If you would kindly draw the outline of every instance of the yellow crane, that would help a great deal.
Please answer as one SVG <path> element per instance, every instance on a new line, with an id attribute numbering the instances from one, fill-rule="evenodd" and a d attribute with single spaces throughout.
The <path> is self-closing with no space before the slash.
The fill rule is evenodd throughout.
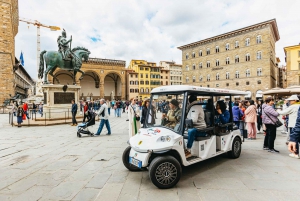
<path id="1" fill-rule="evenodd" d="M 51 26 L 45 25 L 36 20 L 32 20 L 23 18 L 19 18 L 19 21 L 24 22 L 28 24 L 31 24 L 37 27 L 37 73 L 39 68 L 40 54 L 40 27 L 43 27 L 48 28 L 52 31 L 55 31 L 60 30 L 60 27 L 55 26 Z"/>

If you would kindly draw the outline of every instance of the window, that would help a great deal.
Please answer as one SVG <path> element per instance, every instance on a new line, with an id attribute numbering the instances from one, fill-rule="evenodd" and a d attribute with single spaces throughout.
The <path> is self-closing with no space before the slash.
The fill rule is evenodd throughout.
<path id="1" fill-rule="evenodd" d="M 298 51 L 298 57 L 300 57 L 300 51 Z"/>
<path id="2" fill-rule="evenodd" d="M 144 68 L 142 67 L 140 67 L 140 70 L 144 70 Z"/>
<path id="3" fill-rule="evenodd" d="M 219 87 L 219 84 L 216 84 L 216 87 Z"/>
<path id="4" fill-rule="evenodd" d="M 188 52 L 186 55 L 186 59 L 190 58 L 189 57 Z"/>
<path id="5" fill-rule="evenodd" d="M 168 76 L 166 76 L 166 79 L 168 79 Z"/>
<path id="6" fill-rule="evenodd" d="M 130 93 L 133 93 L 134 91 L 134 89 L 130 89 Z"/>
<path id="7" fill-rule="evenodd" d="M 218 72 L 216 75 L 216 80 L 219 80 L 220 76 Z"/>
<path id="8" fill-rule="evenodd" d="M 202 56 L 202 50 L 199 51 L 199 56 Z"/>
<path id="9" fill-rule="evenodd" d="M 149 91 L 148 87 L 147 89 L 146 87 L 145 92 L 148 93 Z"/>
<path id="10" fill-rule="evenodd" d="M 186 71 L 189 71 L 189 66 L 187 65 L 186 67 Z"/>
<path id="11" fill-rule="evenodd" d="M 166 81 L 166 85 L 168 85 L 168 81 Z"/>
<path id="12" fill-rule="evenodd" d="M 145 84 L 148 85 L 149 85 L 149 81 L 146 81 Z"/>
<path id="13" fill-rule="evenodd" d="M 219 46 L 216 46 L 216 50 L 215 48 L 217 54 L 218 52 L 219 54 Z"/>
<path id="14" fill-rule="evenodd" d="M 235 48 L 239 48 L 239 41 L 235 41 Z"/>
<path id="15" fill-rule="evenodd" d="M 202 67 L 202 63 L 203 62 L 199 63 L 199 69 L 203 68 Z"/>
<path id="16" fill-rule="evenodd" d="M 132 73 L 131 75 L 131 79 L 133 77 Z"/>
<path id="17" fill-rule="evenodd" d="M 239 78 L 239 71 L 236 71 L 235 74 L 235 78 Z"/>
<path id="18" fill-rule="evenodd" d="M 146 71 L 150 70 L 148 69 L 150 68 L 145 68 Z"/>
<path id="19" fill-rule="evenodd" d="M 245 41 L 245 46 L 250 46 L 250 38 L 247 38 Z"/>
<path id="20" fill-rule="evenodd" d="M 261 43 L 261 35 L 258 35 L 256 38 L 256 40 L 257 44 Z"/>
<path id="21" fill-rule="evenodd" d="M 207 85 L 208 89 L 210 86 L 211 85 Z"/>
<path id="22" fill-rule="evenodd" d="M 140 81 L 140 84 L 143 85 L 144 83 L 144 81 Z"/>
<path id="23" fill-rule="evenodd" d="M 229 74 L 230 76 L 229 72 L 226 72 L 226 79 L 230 79 L 230 77 Z"/>
<path id="24" fill-rule="evenodd" d="M 258 79 L 257 84 L 261 84 L 261 80 L 259 80 Z"/>
<path id="25" fill-rule="evenodd" d="M 146 78 L 148 78 L 148 74 L 146 74 Z"/>
<path id="26" fill-rule="evenodd" d="M 161 85 L 163 85 L 163 81 L 161 81 Z"/>
<path id="27" fill-rule="evenodd" d="M 195 52 L 192 53 L 192 58 L 195 58 Z"/>
<path id="28" fill-rule="evenodd" d="M 226 83 L 227 88 L 229 85 L 229 83 Z"/>
<path id="29" fill-rule="evenodd" d="M 210 81 L 210 75 L 208 73 L 207 77 L 207 81 Z"/>
<path id="30" fill-rule="evenodd" d="M 247 80 L 246 85 L 249 85 L 251 83 L 248 81 Z"/>
<path id="31" fill-rule="evenodd" d="M 229 57 L 227 57 L 226 60 L 226 65 L 230 63 Z"/>
<path id="32" fill-rule="evenodd" d="M 207 68 L 210 67 L 210 61 L 207 61 Z"/>
<path id="33" fill-rule="evenodd" d="M 239 82 L 236 82 L 236 86 L 239 86 Z"/>
<path id="34" fill-rule="evenodd" d="M 235 57 L 235 63 L 239 63 L 239 56 L 237 54 Z"/>
<path id="35" fill-rule="evenodd" d="M 138 93 L 139 91 L 139 89 L 135 89 L 135 93 Z"/>
<path id="36" fill-rule="evenodd" d="M 219 66 L 219 59 L 217 59 L 216 62 L 216 66 Z"/>
<path id="37" fill-rule="evenodd" d="M 195 64 L 193 64 L 193 70 L 197 69 L 195 68 Z"/>
<path id="38" fill-rule="evenodd" d="M 140 77 L 141 78 L 143 78 L 143 74 L 141 72 Z"/>
<path id="39" fill-rule="evenodd" d="M 135 84 L 138 85 L 139 84 L 138 81 L 135 81 Z"/>
<path id="40" fill-rule="evenodd" d="M 199 81 L 202 81 L 203 79 L 204 78 L 200 75 L 199 77 Z"/>
<path id="41" fill-rule="evenodd" d="M 199 86 L 202 87 L 202 85 Z"/>
<path id="42" fill-rule="evenodd" d="M 140 91 L 142 94 L 144 91 L 144 89 L 142 87 Z"/>
<path id="43" fill-rule="evenodd" d="M 186 78 L 186 83 L 188 83 L 189 82 L 189 78 L 187 76 Z"/>
<path id="44" fill-rule="evenodd" d="M 138 75 L 136 73 L 136 78 L 138 78 Z"/>
<path id="45" fill-rule="evenodd" d="M 257 60 L 261 60 L 262 58 L 262 53 L 263 52 L 259 51 L 257 53 Z"/>
<path id="46" fill-rule="evenodd" d="M 250 61 L 250 54 L 248 52 L 246 55 L 246 61 Z"/>
<path id="47" fill-rule="evenodd" d="M 161 79 L 163 79 L 163 76 L 161 76 Z M 171 72 L 171 74 L 172 74 L 172 73 Z"/>
<path id="48" fill-rule="evenodd" d="M 225 46 L 225 50 L 228 51 L 230 48 L 230 46 L 228 42 Z"/>
<path id="49" fill-rule="evenodd" d="M 248 68 L 246 71 L 246 77 L 250 77 L 250 70 Z"/>
<path id="50" fill-rule="evenodd" d="M 210 53 L 210 48 L 207 48 L 206 51 L 207 55 L 211 54 Z"/>
<path id="51" fill-rule="evenodd" d="M 262 68 L 257 68 L 257 76 L 262 76 Z"/>
<path id="52" fill-rule="evenodd" d="M 193 82 L 195 82 L 195 76 L 193 76 Z"/>
<path id="53" fill-rule="evenodd" d="M 298 70 L 300 70 L 300 63 L 298 63 Z"/>

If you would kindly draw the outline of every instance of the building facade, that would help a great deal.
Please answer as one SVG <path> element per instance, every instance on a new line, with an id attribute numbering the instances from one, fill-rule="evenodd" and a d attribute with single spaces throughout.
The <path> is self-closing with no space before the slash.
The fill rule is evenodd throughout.
<path id="1" fill-rule="evenodd" d="M 127 70 L 126 73 L 126 96 L 127 94 L 126 99 L 129 100 L 132 98 L 139 98 L 139 74 L 136 72 L 132 70 Z"/>
<path id="2" fill-rule="evenodd" d="M 183 84 L 190 85 L 194 85 L 206 87 L 236 89 L 248 92 L 248 98 L 256 99 L 262 91 L 276 87 L 276 69 L 275 44 L 280 38 L 277 26 L 276 19 L 263 22 L 246 27 L 216 36 L 185 45 L 178 47 L 182 52 L 182 60 Z"/>
<path id="3" fill-rule="evenodd" d="M 77 72 L 76 79 L 76 85 L 81 86 L 80 93 L 80 99 L 89 100 L 95 100 L 100 98 L 104 98 L 109 100 L 114 99 L 125 99 L 126 95 L 126 70 L 125 68 L 126 62 L 121 60 L 117 60 L 94 58 L 89 58 L 88 62 L 83 62 L 81 69 L 85 72 L 85 74 L 82 80 L 79 80 L 81 74 Z M 65 70 L 57 69 L 53 74 L 59 79 L 59 83 L 64 85 L 68 85 L 73 83 L 73 74 L 70 72 Z M 53 81 L 53 77 L 48 74 L 48 78 L 51 83 L 58 84 Z"/>
<path id="4" fill-rule="evenodd" d="M 18 12 L 18 0 L 0 0 L 0 25 L 1 29 L 0 34 L 0 62 L 1 66 L 0 71 L 0 105 L 7 99 L 11 97 L 9 96 L 14 96 L 16 92 L 14 86 L 15 85 L 14 78 L 15 78 L 14 71 L 14 66 L 19 66 L 15 62 L 15 37 L 18 32 L 19 19 Z"/>
<path id="5" fill-rule="evenodd" d="M 285 54 L 286 66 L 286 75 L 287 87 L 295 85 L 300 85 L 300 44 L 298 45 L 285 47 L 284 50 Z"/>
<path id="6" fill-rule="evenodd" d="M 170 85 L 182 85 L 182 65 L 178 64 L 172 61 L 160 61 L 160 66 L 161 66 L 165 69 L 169 70 L 169 81 Z"/>

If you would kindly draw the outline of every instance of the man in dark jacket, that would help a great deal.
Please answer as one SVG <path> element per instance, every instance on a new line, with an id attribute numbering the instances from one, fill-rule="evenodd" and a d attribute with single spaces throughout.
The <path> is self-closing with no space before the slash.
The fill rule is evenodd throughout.
<path id="1" fill-rule="evenodd" d="M 77 103 L 76 105 L 74 98 L 72 101 L 72 106 L 71 110 L 72 116 L 72 122 L 71 126 L 76 126 L 77 124 L 76 118 L 77 110 Z"/>
<path id="2" fill-rule="evenodd" d="M 288 146 L 289 151 L 295 155 L 294 157 L 297 158 L 299 158 L 299 149 L 300 133 L 300 108 L 299 108 L 296 122 L 295 126 L 292 130 L 291 134 L 290 135 L 290 140 Z"/>

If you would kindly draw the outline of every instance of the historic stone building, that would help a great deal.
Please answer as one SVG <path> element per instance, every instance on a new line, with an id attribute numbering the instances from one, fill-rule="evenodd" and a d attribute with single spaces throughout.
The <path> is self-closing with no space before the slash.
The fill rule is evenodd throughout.
<path id="1" fill-rule="evenodd" d="M 284 48 L 286 63 L 286 78 L 287 84 L 286 82 L 287 87 L 294 85 L 300 85 L 300 43 L 299 45 L 289 46 Z"/>
<path id="2" fill-rule="evenodd" d="M 233 31 L 209 38 L 178 47 L 182 52 L 183 84 L 201 86 L 206 87 L 236 89 L 248 92 L 248 98 L 256 99 L 256 94 L 260 94 L 262 91 L 276 87 L 276 69 L 275 44 L 280 38 L 277 26 L 276 19 L 263 22 L 239 29 Z"/>
<path id="3" fill-rule="evenodd" d="M 133 70 L 126 70 L 126 93 L 126 99 L 129 100 L 132 98 L 139 98 L 139 78 L 139 74 Z"/>
<path id="4" fill-rule="evenodd" d="M 84 62 L 81 68 L 85 73 L 85 74 L 82 80 L 79 80 L 81 73 L 77 73 L 76 78 L 76 83 L 81 86 L 80 93 L 80 99 L 89 100 L 95 100 L 100 98 L 111 99 L 125 99 L 126 95 L 126 70 L 125 68 L 126 62 L 121 60 L 102 59 L 96 58 L 89 58 L 88 62 Z M 68 85 L 73 83 L 73 76 L 72 72 L 64 71 L 66 70 L 57 69 L 54 73 L 60 81 L 60 84 Z M 53 83 L 53 78 L 48 74 L 49 81 Z"/>
<path id="5" fill-rule="evenodd" d="M 182 65 L 178 64 L 177 64 L 173 61 L 160 61 L 160 67 L 161 65 L 164 69 L 169 70 L 169 81 L 170 85 L 182 85 Z"/>
<path id="6" fill-rule="evenodd" d="M 18 0 L 0 0 L 0 25 L 1 29 L 0 34 L 0 65 L 1 63 L 0 70 L 0 105 L 5 101 L 3 100 L 10 98 L 10 95 L 13 96 L 15 95 L 14 69 L 14 65 L 16 65 L 15 60 L 15 41 L 14 39 L 18 31 L 19 18 L 18 13 Z"/>

